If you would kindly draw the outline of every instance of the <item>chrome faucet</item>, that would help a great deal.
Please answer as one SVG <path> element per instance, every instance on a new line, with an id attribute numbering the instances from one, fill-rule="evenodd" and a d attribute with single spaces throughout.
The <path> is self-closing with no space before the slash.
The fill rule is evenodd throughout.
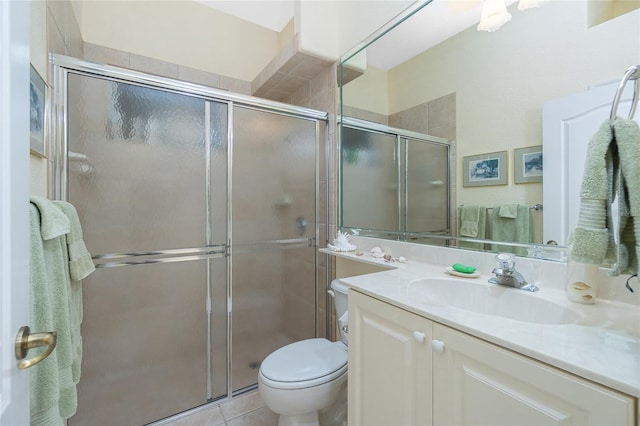
<path id="1" fill-rule="evenodd" d="M 489 279 L 490 283 L 513 287 L 519 289 L 534 292 L 539 290 L 539 288 L 533 284 L 529 284 L 520 272 L 516 271 L 515 266 L 515 255 L 507 253 L 500 253 L 495 257 L 499 264 L 499 267 L 493 269 L 492 273 L 496 274 L 496 277 Z"/>

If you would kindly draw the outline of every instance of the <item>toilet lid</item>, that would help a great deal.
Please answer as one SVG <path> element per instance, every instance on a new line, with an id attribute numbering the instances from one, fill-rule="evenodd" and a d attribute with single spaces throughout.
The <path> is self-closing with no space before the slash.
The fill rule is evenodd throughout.
<path id="1" fill-rule="evenodd" d="M 271 380 L 279 382 L 298 382 L 307 381 L 330 375 L 346 365 L 348 356 L 346 351 L 328 340 L 323 338 L 304 340 L 287 345 L 275 351 L 264 359 L 260 368 L 262 375 Z"/>

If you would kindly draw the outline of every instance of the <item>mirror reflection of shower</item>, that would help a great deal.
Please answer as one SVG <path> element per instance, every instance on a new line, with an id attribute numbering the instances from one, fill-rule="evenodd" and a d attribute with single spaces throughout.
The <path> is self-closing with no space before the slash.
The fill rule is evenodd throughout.
<path id="1" fill-rule="evenodd" d="M 82 176 L 86 176 L 90 177 L 95 173 L 95 169 L 85 154 L 69 151 L 68 156 L 69 171 Z"/>

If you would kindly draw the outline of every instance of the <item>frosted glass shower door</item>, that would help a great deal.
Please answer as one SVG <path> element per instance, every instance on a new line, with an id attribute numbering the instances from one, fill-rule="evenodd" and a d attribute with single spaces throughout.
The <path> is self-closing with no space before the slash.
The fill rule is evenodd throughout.
<path id="1" fill-rule="evenodd" d="M 291 342 L 315 336 L 315 311 L 316 301 L 315 270 L 315 247 L 316 227 L 316 135 L 317 121 L 242 107 L 233 107 L 232 243 L 232 390 L 237 391 L 257 383 L 258 368 L 263 359 L 272 351 Z"/>
<path id="2" fill-rule="evenodd" d="M 216 243 L 226 244 L 226 167 L 227 163 L 226 128 L 227 105 L 206 101 L 202 98 L 72 72 L 68 77 L 67 136 L 69 201 L 76 206 L 83 226 L 85 242 L 101 267 L 83 282 L 85 316 L 82 327 L 84 353 L 77 414 L 70 419 L 70 425 L 137 425 L 149 423 L 205 403 L 208 398 L 226 394 L 226 259 L 210 257 Z M 211 365 L 223 364 L 221 371 L 208 381 Z M 210 295 L 215 295 L 212 315 L 206 313 Z M 208 339 L 225 347 L 209 352 Z"/>
<path id="3" fill-rule="evenodd" d="M 342 126 L 341 147 L 341 226 L 374 230 L 395 231 L 400 231 L 399 167 L 398 144 L 396 136 L 369 130 L 364 130 Z"/>
<path id="4" fill-rule="evenodd" d="M 406 194 L 405 198 L 406 208 L 405 226 L 407 232 L 418 233 L 446 233 L 449 228 L 449 149 L 448 145 L 441 144 L 411 139 L 405 139 L 406 147 Z"/>

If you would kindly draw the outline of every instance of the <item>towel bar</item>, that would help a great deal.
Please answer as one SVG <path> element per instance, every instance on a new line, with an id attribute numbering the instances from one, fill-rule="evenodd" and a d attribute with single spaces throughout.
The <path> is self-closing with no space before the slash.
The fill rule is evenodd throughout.
<path id="1" fill-rule="evenodd" d="M 628 118 L 632 119 L 636 109 L 638 102 L 640 91 L 640 84 L 637 82 L 640 78 L 640 65 L 635 65 L 627 69 L 616 91 L 614 98 L 610 115 L 610 124 L 612 127 L 617 113 L 618 106 L 626 84 L 629 80 L 634 80 L 634 93 Z"/>
<path id="2" fill-rule="evenodd" d="M 530 209 L 536 211 L 542 211 L 543 209 L 543 205 L 538 203 L 530 206 Z M 493 210 L 493 207 L 487 207 L 486 210 L 488 211 Z M 461 208 L 465 205 L 463 204 L 458 207 Z"/>

